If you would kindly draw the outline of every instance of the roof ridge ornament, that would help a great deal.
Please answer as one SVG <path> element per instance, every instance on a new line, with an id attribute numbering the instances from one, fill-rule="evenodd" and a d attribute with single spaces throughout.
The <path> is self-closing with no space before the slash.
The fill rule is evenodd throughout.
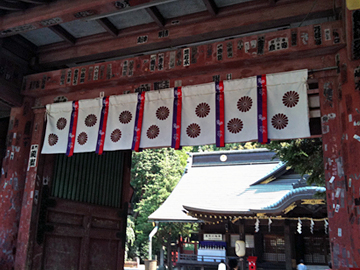
<path id="1" fill-rule="evenodd" d="M 301 177 L 303 178 L 299 179 L 297 183 L 292 184 L 292 185 L 294 189 L 304 187 L 308 186 L 307 185 L 307 181 L 306 177 Z"/>

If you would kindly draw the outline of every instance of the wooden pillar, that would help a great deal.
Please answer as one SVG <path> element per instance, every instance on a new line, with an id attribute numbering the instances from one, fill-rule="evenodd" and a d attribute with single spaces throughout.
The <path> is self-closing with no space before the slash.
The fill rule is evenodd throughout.
<path id="1" fill-rule="evenodd" d="M 172 260 L 171 255 L 172 257 L 171 242 L 171 238 L 169 234 L 167 241 L 167 261 L 168 269 L 171 269 L 169 270 L 173 269 L 172 266 Z"/>
<path id="2" fill-rule="evenodd" d="M 327 190 L 328 214 L 330 228 L 329 233 L 333 245 L 335 244 L 337 248 L 332 250 L 332 255 L 336 257 L 334 268 L 337 269 L 341 268 L 338 259 L 339 254 L 342 258 L 342 251 L 349 239 L 349 235 L 348 224 L 346 216 L 347 202 L 344 198 L 345 182 L 345 177 L 343 164 L 342 147 L 342 127 L 344 123 L 341 123 L 340 103 L 339 88 L 337 77 L 340 75 L 334 74 L 331 78 L 329 75 L 319 79 L 319 85 L 320 97 L 322 122 L 323 144 L 326 186 Z M 335 197 L 335 190 L 339 190 L 339 194 Z"/>
<path id="3" fill-rule="evenodd" d="M 263 260 L 264 247 L 263 236 L 261 232 L 260 231 L 254 234 L 255 248 L 255 252 L 254 250 L 255 255 L 257 258 L 257 262 L 262 262 Z"/>
<path id="4" fill-rule="evenodd" d="M 333 269 L 347 269 L 360 267 L 360 233 L 359 229 L 360 219 L 360 173 L 359 162 L 360 142 L 359 138 L 360 134 L 360 60 L 358 56 L 359 50 L 355 49 L 358 44 L 358 16 L 353 16 L 353 12 L 345 8 L 344 13 L 347 43 L 347 47 L 339 51 L 335 61 L 339 68 L 338 72 L 331 77 L 326 74 L 319 74 L 319 84 L 322 125 L 324 158 L 327 202 L 328 206 L 329 230 L 328 228 L 330 243 Z"/>
<path id="5" fill-rule="evenodd" d="M 360 266 L 360 248 L 359 217 L 360 185 L 358 180 L 360 175 L 358 156 L 360 149 L 360 142 L 356 135 L 360 135 L 360 92 L 356 88 L 355 81 L 357 80 L 355 69 L 360 67 L 360 61 L 353 62 L 349 61 L 349 57 L 345 49 L 340 51 L 337 57 L 339 65 L 339 73 L 330 75 L 326 74 L 319 76 L 319 84 L 322 122 L 323 144 L 325 172 L 325 178 L 326 182 L 329 225 L 329 235 L 332 259 L 333 265 L 333 269 L 342 269 L 355 268 Z"/>
<path id="6" fill-rule="evenodd" d="M 226 255 L 229 256 L 231 247 L 231 236 L 228 229 L 229 227 L 229 222 L 231 221 L 227 220 L 227 223 L 225 225 L 225 234 L 226 250 Z M 227 259 L 225 263 L 228 263 L 228 261 Z"/>
<path id="7" fill-rule="evenodd" d="M 122 239 L 119 243 L 119 251 L 122 252 L 121 256 L 118 256 L 118 260 L 117 265 L 119 270 L 123 269 L 124 265 L 124 264 L 126 237 L 127 218 L 129 203 L 133 194 L 133 190 L 130 184 L 131 172 L 131 163 L 132 151 L 128 150 L 129 151 L 126 151 L 124 155 L 123 170 L 123 175 L 122 194 L 123 192 L 121 207 L 122 207 L 121 212 L 122 219 L 121 222 Z"/>
<path id="8" fill-rule="evenodd" d="M 285 248 L 285 256 L 286 270 L 292 270 L 292 264 L 293 252 L 292 254 L 293 246 L 293 238 L 291 234 L 290 223 L 288 220 L 285 220 L 284 225 L 284 230 Z"/>
<path id="9" fill-rule="evenodd" d="M 239 238 L 241 241 L 245 241 L 245 220 L 241 219 L 239 221 Z M 245 270 L 246 268 L 246 262 L 244 257 L 242 257 L 241 259 L 240 257 L 240 261 L 239 266 L 240 270 Z"/>
<path id="10" fill-rule="evenodd" d="M 31 135 L 31 128 L 33 125 L 33 115 L 31 109 L 32 103 L 32 99 L 25 99 L 23 107 L 12 108 L 11 112 L 6 145 L 6 153 L 4 158 L 0 176 L 0 215 L 3 219 L 0 223 L 0 269 L 4 270 L 13 269 L 18 238 L 18 234 L 20 215 L 23 212 L 21 208 L 26 180 L 26 174 L 28 163 Z"/>
<path id="11" fill-rule="evenodd" d="M 28 251 L 33 248 L 31 240 L 35 231 L 32 225 L 33 211 L 35 207 L 34 201 L 36 200 L 35 191 L 36 189 L 37 173 L 42 143 L 44 128 L 44 117 L 45 109 L 33 111 L 35 112 L 33 127 L 30 145 L 30 152 L 28 164 L 26 165 L 27 171 L 22 203 L 20 220 L 17 243 L 15 262 L 15 270 L 26 270 L 31 261 L 31 252 Z"/>

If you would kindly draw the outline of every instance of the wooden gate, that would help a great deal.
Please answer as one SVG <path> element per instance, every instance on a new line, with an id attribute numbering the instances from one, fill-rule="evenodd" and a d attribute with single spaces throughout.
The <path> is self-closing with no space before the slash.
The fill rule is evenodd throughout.
<path id="1" fill-rule="evenodd" d="M 124 250 L 126 238 L 126 230 L 127 208 L 129 196 L 125 194 L 129 192 L 130 167 L 131 151 L 124 152 L 119 151 L 105 153 L 101 156 L 94 153 L 88 153 L 76 154 L 70 158 L 63 155 L 57 155 L 53 157 L 53 176 L 47 185 L 43 185 L 37 228 L 36 242 L 33 256 L 32 269 L 71 270 L 85 269 L 96 270 L 109 270 L 122 269 L 124 260 Z"/>

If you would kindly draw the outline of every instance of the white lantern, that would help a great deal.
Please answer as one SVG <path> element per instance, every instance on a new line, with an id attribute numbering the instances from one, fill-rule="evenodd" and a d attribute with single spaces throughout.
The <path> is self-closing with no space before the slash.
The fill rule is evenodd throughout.
<path id="1" fill-rule="evenodd" d="M 235 252 L 238 257 L 241 257 L 245 256 L 246 250 L 245 242 L 241 240 L 237 240 L 235 243 Z"/>

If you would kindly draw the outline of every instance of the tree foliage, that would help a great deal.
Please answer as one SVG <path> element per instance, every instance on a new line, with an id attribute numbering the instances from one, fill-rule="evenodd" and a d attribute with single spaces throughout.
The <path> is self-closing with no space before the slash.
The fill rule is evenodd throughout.
<path id="1" fill-rule="evenodd" d="M 149 234 L 153 228 L 153 224 L 148 221 L 148 216 L 152 213 L 164 202 L 178 182 L 182 175 L 187 162 L 188 155 L 186 153 L 191 147 L 179 151 L 169 148 L 146 150 L 139 153 L 133 153 L 132 167 L 131 174 L 132 174 L 131 183 L 134 189 L 134 212 L 135 230 L 136 238 L 134 248 L 138 250 L 137 255 L 147 259 L 148 247 L 148 238 Z M 177 238 L 179 233 L 186 235 L 191 227 L 191 225 L 170 223 L 172 224 L 161 224 L 158 232 L 153 239 L 153 254 L 157 254 L 162 244 L 166 245 L 169 241 L 173 241 Z"/>
<path id="2" fill-rule="evenodd" d="M 128 216 L 127 220 L 127 224 L 126 233 L 127 243 L 125 246 L 125 259 L 136 257 L 136 247 L 134 246 L 135 240 L 135 225 L 132 217 L 130 216 Z"/>
<path id="3" fill-rule="evenodd" d="M 248 143 L 237 143 L 225 144 L 225 147 L 218 147 L 215 145 L 208 145 L 196 146 L 192 147 L 191 152 L 207 152 L 218 151 L 235 150 L 252 149 L 257 148 L 257 146 L 250 142 L 246 142 Z"/>
<path id="4" fill-rule="evenodd" d="M 276 156 L 280 158 L 281 161 L 287 162 L 287 165 L 292 167 L 298 173 L 302 175 L 308 174 L 309 176 L 307 183 L 310 185 L 314 184 L 320 186 L 325 186 L 324 169 L 323 159 L 322 142 L 320 138 L 315 138 L 313 139 L 300 139 L 284 141 L 272 141 L 270 144 L 266 145 L 267 148 L 276 152 Z"/>

